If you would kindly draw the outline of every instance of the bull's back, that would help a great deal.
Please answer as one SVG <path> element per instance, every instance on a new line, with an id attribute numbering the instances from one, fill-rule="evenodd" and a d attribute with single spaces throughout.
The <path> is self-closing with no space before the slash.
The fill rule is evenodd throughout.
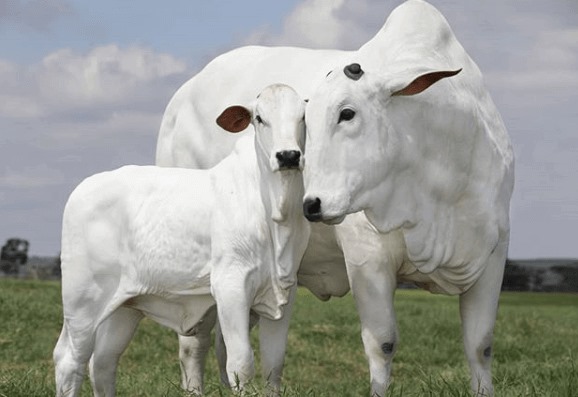
<path id="1" fill-rule="evenodd" d="M 352 54 L 348 52 L 331 50 L 315 50 L 291 47 L 270 47 L 248 46 L 231 51 L 216 58 L 178 90 L 169 103 L 164 114 L 157 143 L 156 164 L 162 166 L 173 166 L 193 168 L 209 168 L 217 163 L 232 151 L 238 135 L 229 133 L 217 127 L 216 120 L 220 113 L 231 105 L 249 105 L 266 86 L 277 83 L 287 84 L 295 89 L 305 99 L 315 87 L 315 82 L 324 78 L 328 71 Z"/>

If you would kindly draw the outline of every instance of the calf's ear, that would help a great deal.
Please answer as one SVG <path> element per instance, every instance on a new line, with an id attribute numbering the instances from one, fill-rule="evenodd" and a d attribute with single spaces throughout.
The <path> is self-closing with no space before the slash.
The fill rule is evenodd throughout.
<path id="1" fill-rule="evenodd" d="M 217 124 L 222 128 L 229 132 L 233 133 L 237 133 L 247 128 L 251 121 L 252 115 L 250 110 L 242 106 L 236 105 L 229 107 L 222 112 L 216 120 Z"/>
<path id="2" fill-rule="evenodd" d="M 390 95 L 394 96 L 409 96 L 421 93 L 422 92 L 438 81 L 444 78 L 454 76 L 459 73 L 463 69 L 459 69 L 454 71 L 438 71 L 426 73 L 421 75 L 416 78 L 410 83 L 403 88 L 395 91 Z"/>

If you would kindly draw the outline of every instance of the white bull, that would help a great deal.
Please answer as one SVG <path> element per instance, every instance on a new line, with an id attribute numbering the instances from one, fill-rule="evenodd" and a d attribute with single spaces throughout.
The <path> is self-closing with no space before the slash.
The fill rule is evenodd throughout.
<path id="1" fill-rule="evenodd" d="M 504 124 L 484 85 L 480 71 L 455 38 L 445 19 L 432 7 L 421 1 L 408 1 L 394 13 L 386 26 L 390 36 L 390 47 L 382 54 L 389 64 L 384 68 L 377 70 L 360 62 L 341 66 L 328 75 L 310 98 L 306 113 L 307 132 L 304 212 L 309 220 L 337 224 L 348 214 L 362 211 L 381 234 L 399 236 L 397 267 L 363 268 L 351 279 L 361 317 L 363 338 L 372 369 L 372 391 L 381 393 L 389 378 L 389 364 L 379 357 L 379 350 L 390 350 L 391 335 L 395 335 L 395 320 L 392 312 L 378 315 L 385 301 L 391 307 L 395 274 L 422 284 L 432 291 L 459 295 L 465 350 L 471 371 L 473 392 L 480 395 L 492 395 L 491 361 L 493 332 L 509 239 L 509 204 L 513 188 L 514 172 L 513 152 Z"/>
<path id="2" fill-rule="evenodd" d="M 229 380 L 238 380 L 239 389 L 253 376 L 254 366 L 249 337 L 249 311 L 254 311 L 262 318 L 261 327 L 267 338 L 261 338 L 265 363 L 276 361 L 266 356 L 285 350 L 289 312 L 283 309 L 291 300 L 296 288 L 296 273 L 309 238 L 309 226 L 302 213 L 303 184 L 301 174 L 305 102 L 288 86 L 276 85 L 265 89 L 250 109 L 238 106 L 227 108 L 216 121 L 230 132 L 242 131 L 253 120 L 256 132 L 242 138 L 228 157 L 210 170 L 128 166 L 87 178 L 72 193 L 64 209 L 62 239 L 62 288 L 64 319 L 62 332 L 54 350 L 57 396 L 76 396 L 79 392 L 86 364 L 90 359 L 90 373 L 95 396 L 114 396 L 117 363 L 142 317 L 147 316 L 183 335 L 194 335 L 214 322 L 215 306 L 228 354 L 226 367 Z"/>

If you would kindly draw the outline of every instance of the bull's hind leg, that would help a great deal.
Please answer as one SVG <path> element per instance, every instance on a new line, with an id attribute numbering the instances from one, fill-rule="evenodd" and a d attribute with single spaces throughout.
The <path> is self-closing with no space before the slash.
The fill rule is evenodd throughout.
<path id="1" fill-rule="evenodd" d="M 89 364 L 90 376 L 95 397 L 114 397 L 116 392 L 116 373 L 119 359 L 131 340 L 138 325 L 143 316 L 139 311 L 129 308 L 121 307 L 116 310 L 100 324 L 97 330 L 94 351 Z"/>
<path id="2" fill-rule="evenodd" d="M 493 390 L 491 370 L 493 332 L 497 314 L 498 305 L 508 245 L 507 240 L 498 245 L 490 257 L 488 264 L 481 277 L 469 290 L 460 296 L 460 312 L 461 316 L 465 351 L 471 373 L 471 386 L 475 396 L 493 396 Z"/>
<path id="3" fill-rule="evenodd" d="M 218 320 L 215 329 L 215 351 L 219 369 L 221 382 L 224 385 L 229 388 L 231 387 L 229 382 L 228 377 L 226 366 L 227 360 L 227 353 L 225 344 L 221 328 Z"/>
<path id="4" fill-rule="evenodd" d="M 204 375 L 206 356 L 210 348 L 211 338 L 210 334 L 216 322 L 216 308 L 212 307 L 204 316 L 201 323 L 196 330 L 196 334 L 191 336 L 185 336 L 179 335 L 179 353 L 181 372 L 181 385 L 184 390 L 195 393 L 203 394 L 204 390 Z"/>

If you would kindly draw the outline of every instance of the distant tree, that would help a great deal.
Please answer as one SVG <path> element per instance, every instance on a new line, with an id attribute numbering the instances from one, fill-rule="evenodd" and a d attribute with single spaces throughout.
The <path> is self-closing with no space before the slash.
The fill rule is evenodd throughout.
<path id="1" fill-rule="evenodd" d="M 529 289 L 529 284 L 530 278 L 528 272 L 521 266 L 517 265 L 508 259 L 506 262 L 505 267 L 504 276 L 502 286 L 502 290 L 509 291 L 525 291 Z"/>
<path id="2" fill-rule="evenodd" d="M 564 278 L 561 284 L 558 289 L 558 292 L 578 292 L 578 267 L 575 263 L 574 266 L 570 265 L 566 266 L 559 265 L 551 267 L 551 270 L 559 274 Z"/>
<path id="3" fill-rule="evenodd" d="M 1 270 L 8 274 L 19 274 L 19 266 L 26 264 L 28 259 L 28 253 L 29 243 L 27 240 L 18 238 L 11 238 L 6 241 L 6 244 L 2 247 L 0 255 L 0 266 Z"/>

